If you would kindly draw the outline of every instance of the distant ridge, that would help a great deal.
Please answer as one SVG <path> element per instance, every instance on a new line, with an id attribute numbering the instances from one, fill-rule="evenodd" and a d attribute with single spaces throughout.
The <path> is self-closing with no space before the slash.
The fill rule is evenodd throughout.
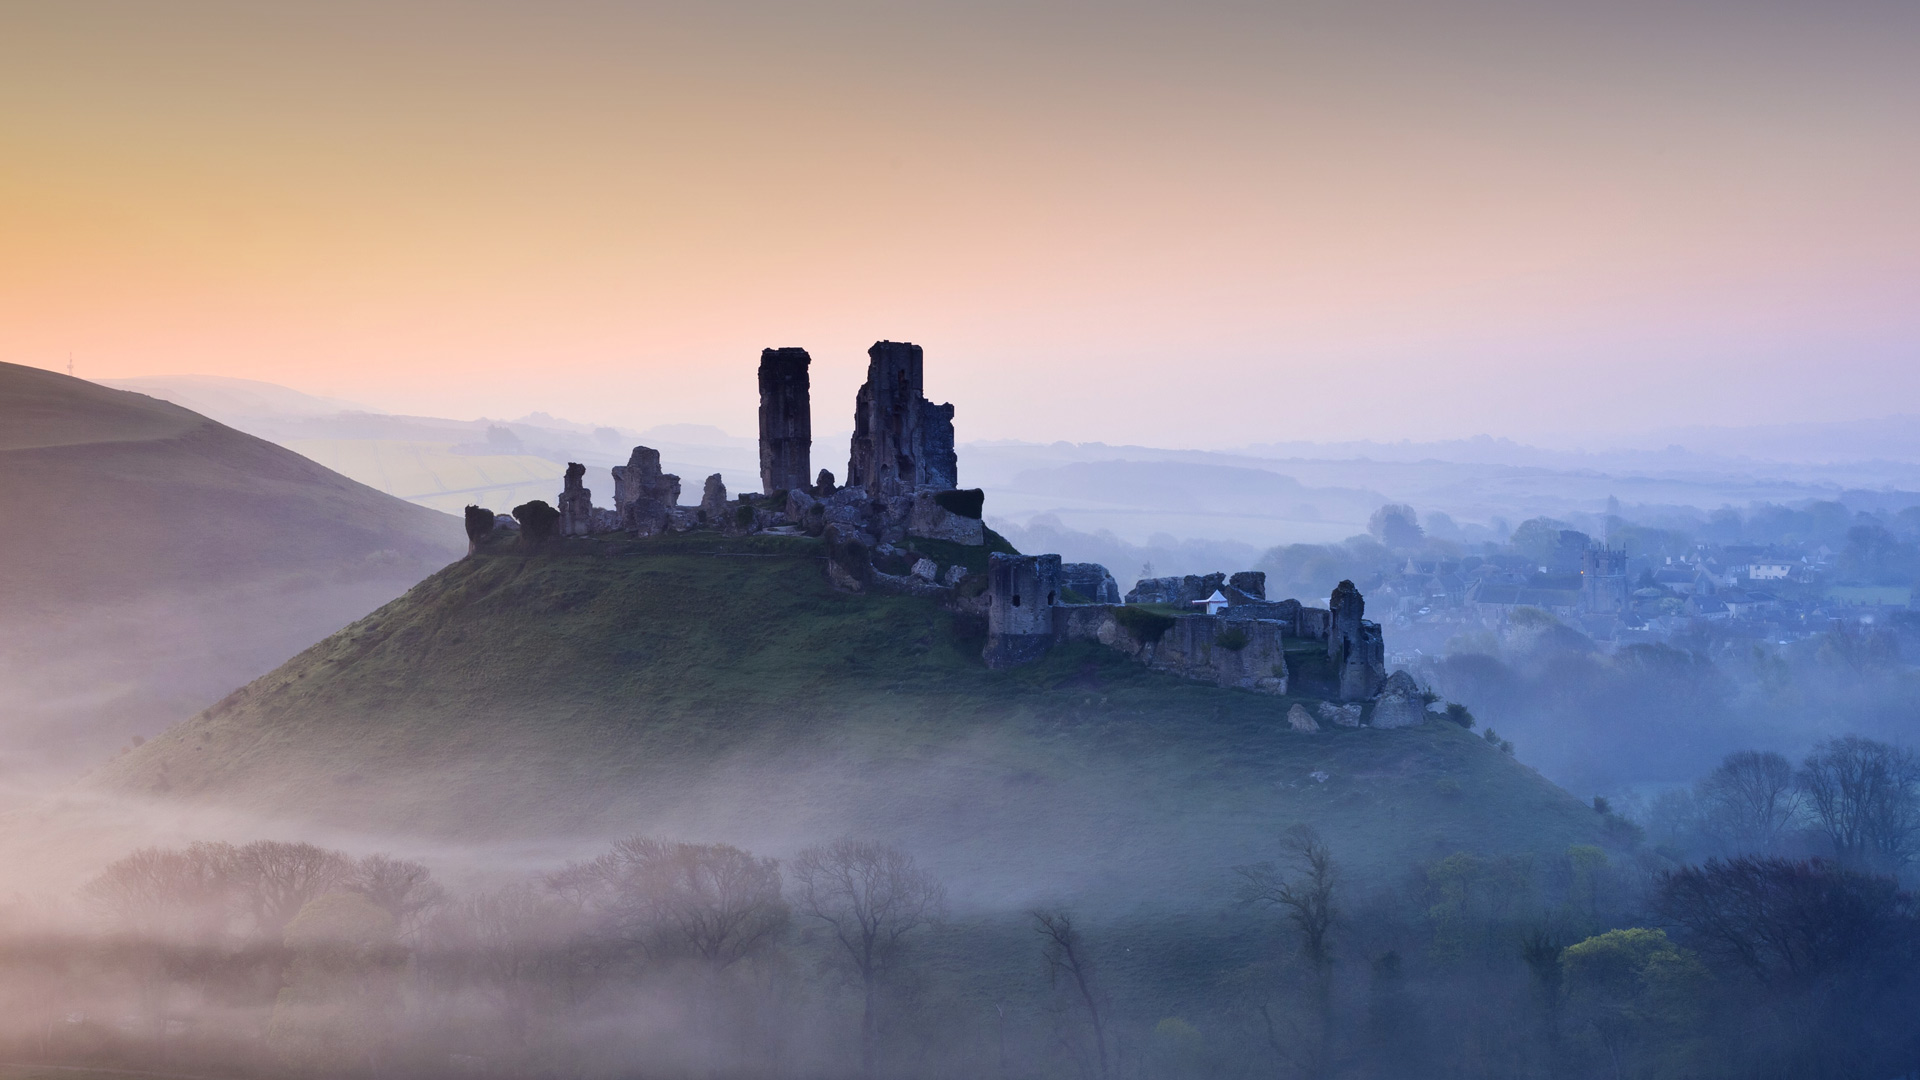
<path id="1" fill-rule="evenodd" d="M 13 525 L 0 533 L 0 644 L 1 769 L 11 757 L 94 760 L 134 734 L 151 734 L 402 591 L 462 550 L 460 522 L 369 489 L 294 453 L 167 402 L 35 368 L 0 363 L 0 505 L 8 506 Z"/>

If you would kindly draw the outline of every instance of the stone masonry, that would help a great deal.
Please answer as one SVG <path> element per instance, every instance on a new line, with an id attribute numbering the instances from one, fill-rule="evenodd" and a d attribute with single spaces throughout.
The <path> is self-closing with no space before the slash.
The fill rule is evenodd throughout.
<path id="1" fill-rule="evenodd" d="M 680 495 L 680 478 L 674 474 L 663 474 L 658 450 L 636 445 L 627 465 L 613 467 L 612 472 L 615 483 L 615 510 L 622 528 L 640 537 L 658 535 L 669 529 Z"/>
<path id="2" fill-rule="evenodd" d="M 560 515 L 558 530 L 560 537 L 587 536 L 593 531 L 594 517 L 590 491 L 583 486 L 585 467 L 582 463 L 569 463 L 564 475 L 562 492 L 559 497 L 557 509 Z"/>
<path id="3" fill-rule="evenodd" d="M 868 379 L 858 392 L 846 484 L 882 497 L 924 489 L 945 490 L 957 487 L 957 465 L 953 429 L 953 405 L 936 405 L 924 399 L 923 350 L 912 343 L 881 341 L 870 347 Z"/>
<path id="4" fill-rule="evenodd" d="M 809 374 L 810 356 L 804 348 L 763 349 L 758 372 L 759 394 L 759 455 L 762 492 L 768 495 L 805 488 L 810 484 L 810 458 L 811 436 Z"/>

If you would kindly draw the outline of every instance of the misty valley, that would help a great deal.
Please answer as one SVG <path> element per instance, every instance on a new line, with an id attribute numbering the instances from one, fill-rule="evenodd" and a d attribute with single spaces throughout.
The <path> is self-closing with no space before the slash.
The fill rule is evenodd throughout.
<path id="1" fill-rule="evenodd" d="M 1602 500 L 1570 509 L 1451 472 L 1425 511 L 1365 485 L 1302 487 L 1274 459 L 979 447 L 991 484 L 964 489 L 952 405 L 928 401 L 922 348 L 883 340 L 869 350 L 843 473 L 816 467 L 808 352 L 784 347 L 760 357 L 758 475 L 716 468 L 691 500 L 660 446 L 633 445 L 596 500 L 586 463 L 553 461 L 545 496 L 447 514 L 376 490 L 174 403 L 34 369 L 0 366 L 0 483 L 18 506 L 85 484 L 127 510 L 130 527 L 6 540 L 8 696 L 0 950 L 0 1076 L 385 1077 L 1896 1077 L 1920 1069 L 1919 758 L 1908 745 L 1919 673 L 1920 493 L 1852 488 L 1736 508 Z M 1208 499 L 1314 500 L 1366 520 L 1345 540 L 1257 547 L 1217 534 L 1137 539 L 994 510 L 999 487 L 1205 518 Z M 544 462 L 511 428 L 471 453 Z"/>

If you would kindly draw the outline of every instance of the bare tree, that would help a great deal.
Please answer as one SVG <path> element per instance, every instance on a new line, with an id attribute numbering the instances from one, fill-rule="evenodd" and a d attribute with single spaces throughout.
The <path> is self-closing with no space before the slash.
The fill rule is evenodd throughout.
<path id="1" fill-rule="evenodd" d="M 339 885 L 353 867 L 345 855 L 304 842 L 257 841 L 236 850 L 233 863 L 235 879 L 251 911 L 257 932 L 269 938 L 278 938 L 292 919 L 306 903 Z"/>
<path id="2" fill-rule="evenodd" d="M 1043 955 L 1047 963 L 1050 980 L 1057 986 L 1064 975 L 1088 1013 L 1095 1050 L 1096 1076 L 1106 1078 L 1110 1068 L 1101 999 L 1094 986 L 1094 967 L 1083 940 L 1066 911 L 1035 911 L 1031 913 L 1043 942 Z"/>
<path id="3" fill-rule="evenodd" d="M 884 977 L 899 961 L 907 935 L 945 917 L 945 888 L 902 850 L 874 842 L 845 839 L 803 850 L 791 865 L 799 893 L 797 903 L 802 913 L 827 925 L 842 948 L 847 962 L 861 982 L 863 997 L 861 1034 L 862 1068 L 870 1076 L 878 1064 L 877 993 Z"/>
<path id="4" fill-rule="evenodd" d="M 572 865 L 549 879 L 549 884 L 564 894 L 573 894 L 600 911 L 609 930 L 659 958 L 691 953 L 715 971 L 723 970 L 772 944 L 790 920 L 777 862 L 728 845 L 673 843 L 635 836 L 617 843 L 612 851 L 588 863 Z"/>
<path id="5" fill-rule="evenodd" d="M 1309 1075 L 1321 1075 L 1330 1063 L 1333 1022 L 1333 961 L 1330 938 L 1337 916 L 1333 897 L 1339 873 L 1328 846 L 1310 826 L 1300 825 L 1289 829 L 1282 840 L 1288 866 L 1286 872 L 1269 862 L 1234 868 L 1242 880 L 1243 901 L 1282 912 L 1299 937 L 1301 959 L 1309 972 L 1314 1024 L 1312 1059 L 1304 1064 Z M 1286 1055 L 1266 1005 L 1261 1007 L 1275 1051 Z"/>
<path id="6" fill-rule="evenodd" d="M 375 853 L 359 860 L 345 876 L 345 888 L 362 895 L 393 917 L 396 927 L 404 937 L 417 932 L 424 914 L 447 901 L 445 891 L 431 879 L 430 871 L 422 864 Z"/>
<path id="7" fill-rule="evenodd" d="M 1706 829 L 1725 847 L 1736 853 L 1774 853 L 1785 833 L 1800 816 L 1801 795 L 1795 786 L 1793 767 L 1785 757 L 1773 752 L 1745 751 L 1729 754 L 1721 764 L 1695 787 Z"/>
<path id="8" fill-rule="evenodd" d="M 184 849 L 144 848 L 116 861 L 82 888 L 82 897 L 123 931 L 150 937 L 180 937 L 203 944 L 225 932 L 230 917 L 234 886 L 235 849 L 225 843 L 195 843 Z"/>
<path id="9" fill-rule="evenodd" d="M 1852 735 L 1821 742 L 1804 762 L 1797 779 L 1810 811 L 1844 865 L 1896 872 L 1913 856 L 1916 836 L 1920 834 L 1920 760 L 1909 750 Z"/>

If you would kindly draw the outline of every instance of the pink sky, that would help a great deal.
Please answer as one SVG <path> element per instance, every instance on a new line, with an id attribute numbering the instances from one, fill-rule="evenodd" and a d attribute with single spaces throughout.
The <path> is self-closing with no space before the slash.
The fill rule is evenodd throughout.
<path id="1" fill-rule="evenodd" d="M 815 357 L 817 429 L 834 430 L 876 337 L 914 340 L 928 348 L 930 395 L 957 403 L 960 436 L 1219 446 L 1281 438 L 1431 438 L 1483 432 L 1566 443 L 1670 424 L 1857 418 L 1920 408 L 1920 9 L 1910 4 L 1689 4 L 702 4 L 678 14 L 639 4 L 14 5 L 0 13 L 0 359 L 107 377 L 190 372 L 262 379 L 389 409 L 458 416 L 548 413 L 599 423 L 706 422 L 751 431 L 753 365 L 763 345 L 805 345 Z"/>

